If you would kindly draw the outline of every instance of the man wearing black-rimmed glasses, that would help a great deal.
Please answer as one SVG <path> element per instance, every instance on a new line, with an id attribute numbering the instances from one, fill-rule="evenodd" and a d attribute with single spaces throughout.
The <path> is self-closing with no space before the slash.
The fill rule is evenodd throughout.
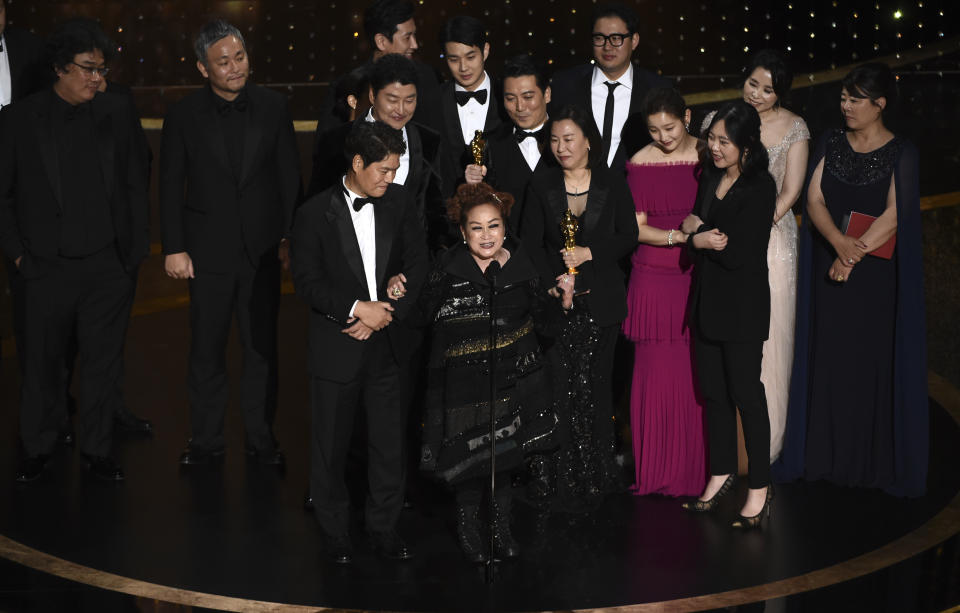
<path id="1" fill-rule="evenodd" d="M 65 416 L 63 368 L 71 335 L 75 334 L 79 351 L 78 380 L 77 441 L 89 471 L 108 481 L 124 479 L 123 471 L 111 456 L 113 417 L 128 310 L 126 306 L 134 284 L 132 272 L 149 251 L 147 182 L 145 152 L 137 133 L 137 119 L 128 98 L 97 92 L 114 46 L 94 21 L 77 19 L 64 24 L 50 38 L 47 45 L 56 79 L 54 85 L 4 109 L 0 116 L 0 246 L 24 279 L 24 369 L 21 396 L 20 433 L 24 454 L 15 478 L 23 483 L 39 477 L 56 444 Z"/>
<path id="2" fill-rule="evenodd" d="M 649 89 L 669 85 L 665 79 L 632 63 L 632 55 L 639 45 L 640 37 L 638 32 L 639 18 L 633 10 L 620 3 L 600 5 L 594 12 L 591 38 L 594 62 L 557 73 L 551 84 L 553 94 L 552 113 L 568 104 L 575 104 L 592 113 L 602 137 L 604 157 L 608 167 L 623 171 L 627 159 L 650 140 L 644 120 L 638 112 L 643 99 Z"/>

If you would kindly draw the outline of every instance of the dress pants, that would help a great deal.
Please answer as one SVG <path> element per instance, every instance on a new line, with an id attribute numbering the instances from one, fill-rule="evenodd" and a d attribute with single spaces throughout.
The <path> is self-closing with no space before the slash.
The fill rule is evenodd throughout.
<path id="1" fill-rule="evenodd" d="M 224 418 L 229 395 L 226 368 L 226 349 L 234 313 L 236 317 L 243 358 L 241 403 L 247 444 L 253 448 L 266 451 L 276 447 L 272 426 L 277 400 L 277 320 L 280 291 L 281 267 L 275 250 L 268 250 L 254 266 L 241 256 L 232 272 L 197 271 L 189 283 L 190 297 L 191 346 L 187 382 L 191 411 L 192 432 L 191 449 L 203 451 L 218 451 L 224 448 Z"/>
<path id="2" fill-rule="evenodd" d="M 336 382 L 313 376 L 311 382 L 311 491 L 317 520 L 323 531 L 329 536 L 345 536 L 349 529 L 349 494 L 345 481 L 345 467 L 356 411 L 362 407 L 366 415 L 368 464 L 368 492 L 365 511 L 366 529 L 371 532 L 386 532 L 395 528 L 403 503 L 406 469 L 403 453 L 405 432 L 405 412 L 402 407 L 400 369 L 395 359 L 386 332 L 375 332 L 364 344 L 360 368 L 354 379 L 348 382 Z"/>
<path id="3" fill-rule="evenodd" d="M 134 281 L 123 268 L 115 250 L 113 246 L 83 258 L 61 258 L 43 263 L 42 270 L 35 278 L 25 274 L 23 324 L 25 354 L 23 358 L 24 372 L 21 396 L 21 437 L 26 455 L 51 454 L 60 430 L 66 419 L 64 367 L 72 337 L 75 332 L 78 351 L 77 382 L 79 388 L 77 408 L 77 438 L 81 453 L 98 456 L 109 455 L 112 444 L 112 430 L 116 391 L 119 384 L 124 337 L 129 317 L 128 303 Z M 41 270 L 34 261 L 30 270 Z"/>
<path id="4" fill-rule="evenodd" d="M 704 398 L 708 434 L 710 471 L 712 475 L 736 474 L 738 468 L 737 457 L 737 434 L 736 411 L 740 412 L 748 461 L 748 487 L 756 489 L 766 487 L 770 481 L 769 456 L 770 430 L 765 391 L 760 377 L 763 341 L 736 342 L 732 341 L 711 341 L 698 332 L 695 336 L 695 354 L 700 390 Z"/>

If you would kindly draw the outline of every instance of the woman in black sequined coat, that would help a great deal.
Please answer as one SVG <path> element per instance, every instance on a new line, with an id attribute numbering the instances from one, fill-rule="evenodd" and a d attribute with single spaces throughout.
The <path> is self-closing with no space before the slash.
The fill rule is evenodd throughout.
<path id="1" fill-rule="evenodd" d="M 520 465 L 525 453 L 544 447 L 556 425 L 550 385 L 536 334 L 549 332 L 563 317 L 562 305 L 568 308 L 572 305 L 572 282 L 560 280 L 566 294 L 558 301 L 542 288 L 535 266 L 519 243 L 506 235 L 506 222 L 514 198 L 482 184 L 462 185 L 448 204 L 449 216 L 459 224 L 465 241 L 442 254 L 419 299 L 420 311 L 432 327 L 421 462 L 421 469 L 453 488 L 457 501 L 457 528 L 459 544 L 469 559 L 482 562 L 486 556 L 477 518 L 484 491 L 489 488 L 490 454 L 490 424 L 491 292 L 495 286 L 493 301 L 495 326 L 493 359 L 494 363 L 497 481 L 492 520 L 495 554 L 499 558 L 517 557 L 519 548 L 510 531 L 510 472 Z"/>

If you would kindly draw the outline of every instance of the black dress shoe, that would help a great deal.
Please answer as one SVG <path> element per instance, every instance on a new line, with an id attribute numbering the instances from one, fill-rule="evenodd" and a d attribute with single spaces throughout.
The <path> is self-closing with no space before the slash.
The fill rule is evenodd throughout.
<path id="1" fill-rule="evenodd" d="M 407 560 L 412 559 L 415 555 L 411 547 L 406 544 L 396 531 L 390 531 L 386 532 L 371 532 L 370 537 L 374 550 L 383 557 L 394 560 Z"/>
<path id="2" fill-rule="evenodd" d="M 50 457 L 48 454 L 37 454 L 39 455 L 22 458 L 18 465 L 15 477 L 16 482 L 24 483 L 33 481 L 40 477 Z"/>
<path id="3" fill-rule="evenodd" d="M 82 455 L 86 463 L 86 467 L 90 473 L 100 479 L 110 481 L 122 481 L 125 477 L 120 465 L 112 458 L 103 456 L 98 456 L 83 454 Z"/>
<path id="4" fill-rule="evenodd" d="M 342 534 L 340 535 L 324 535 L 323 540 L 324 544 L 324 548 L 331 561 L 337 564 L 351 564 L 353 560 L 353 546 L 348 534 Z"/>
<path id="5" fill-rule="evenodd" d="M 312 495 L 308 491 L 304 497 L 303 507 L 305 511 L 309 512 L 313 512 L 315 507 Z"/>
<path id="6" fill-rule="evenodd" d="M 180 464 L 186 466 L 210 464 L 216 462 L 221 461 L 225 453 L 224 449 L 205 450 L 188 446 L 182 453 L 179 459 Z"/>
<path id="7" fill-rule="evenodd" d="M 125 407 L 123 407 L 114 412 L 114 421 L 116 426 L 126 431 L 145 433 L 153 433 L 153 427 L 151 422 L 138 416 Z"/>
<path id="8" fill-rule="evenodd" d="M 245 448 L 245 452 L 248 457 L 255 460 L 260 464 L 266 466 L 275 466 L 282 469 L 285 465 L 285 458 L 283 452 L 275 447 L 271 449 L 264 450 L 255 448 L 248 445 Z"/>

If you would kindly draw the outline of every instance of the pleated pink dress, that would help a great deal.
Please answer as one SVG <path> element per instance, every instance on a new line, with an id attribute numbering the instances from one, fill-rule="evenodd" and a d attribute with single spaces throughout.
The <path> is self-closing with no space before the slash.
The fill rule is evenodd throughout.
<path id="1" fill-rule="evenodd" d="M 635 344 L 635 358 L 631 394 L 631 425 L 635 466 L 635 482 L 631 490 L 638 495 L 695 496 L 702 492 L 707 476 L 703 407 L 699 401 L 692 367 L 693 361 L 686 311 L 691 284 L 691 266 L 683 247 L 660 247 L 641 244 L 632 256 L 632 268 L 628 289 L 628 314 L 623 326 L 624 335 Z M 665 229 L 677 228 L 692 209 L 698 188 L 699 165 L 692 162 L 677 163 L 627 164 L 627 178 L 637 211 L 646 213 L 648 226 Z"/>

